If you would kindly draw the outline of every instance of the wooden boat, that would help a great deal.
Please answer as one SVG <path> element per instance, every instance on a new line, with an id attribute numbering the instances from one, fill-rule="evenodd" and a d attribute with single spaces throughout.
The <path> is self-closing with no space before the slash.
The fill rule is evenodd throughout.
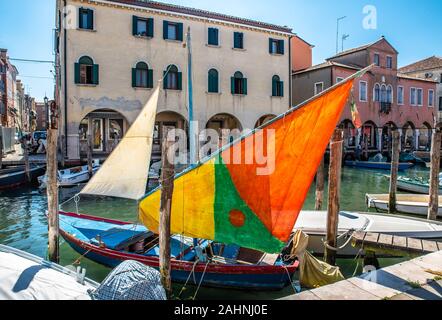
<path id="1" fill-rule="evenodd" d="M 92 300 L 87 290 L 93 290 L 97 288 L 99 284 L 70 269 L 61 266 L 47 261 L 34 255 L 4 245 L 0 245 L 0 300 Z"/>
<path id="2" fill-rule="evenodd" d="M 298 261 L 285 262 L 281 260 L 280 255 L 268 254 L 232 245 L 225 245 L 206 240 L 199 240 L 198 246 L 194 247 L 193 239 L 187 237 L 173 236 L 171 240 L 171 277 L 174 282 L 185 283 L 190 278 L 192 284 L 205 286 L 244 289 L 267 290 L 277 290 L 289 285 L 298 266 Z M 75 251 L 98 263 L 111 267 L 115 267 L 125 260 L 132 260 L 140 262 L 148 266 L 158 269 L 159 265 L 159 251 L 158 236 L 148 230 L 143 226 L 136 225 L 116 220 L 100 218 L 87 215 L 81 215 L 74 213 L 60 212 L 60 232 L 63 237 Z"/>
<path id="3" fill-rule="evenodd" d="M 442 221 L 429 221 L 424 219 L 407 216 L 396 215 L 377 213 L 340 212 L 339 217 L 338 234 L 342 235 L 350 231 L 361 231 L 421 239 L 442 241 Z M 324 252 L 324 241 L 326 234 L 327 212 L 323 211 L 302 211 L 295 225 L 295 229 L 301 229 L 310 236 L 308 250 L 314 254 L 321 256 Z M 353 247 L 349 242 L 344 248 L 338 251 L 338 257 L 354 259 L 359 252 L 359 248 Z M 339 241 L 338 246 L 344 245 L 348 238 L 344 238 Z"/>
<path id="4" fill-rule="evenodd" d="M 88 169 L 88 165 L 80 166 L 63 170 L 59 170 L 57 174 L 58 182 L 59 187 L 72 187 L 85 182 L 89 181 L 90 178 Z M 40 188 L 46 188 L 47 179 L 46 175 L 37 178 L 40 184 Z M 99 160 L 94 160 L 92 170 L 94 175 L 100 168 Z"/>
<path id="5" fill-rule="evenodd" d="M 426 216 L 428 215 L 429 203 L 429 195 L 402 194 L 397 194 L 397 199 L 396 208 L 398 212 L 403 213 Z M 389 205 L 389 194 L 366 194 L 366 201 L 368 208 L 372 208 L 381 211 L 388 211 Z M 439 198 L 439 207 L 438 216 L 442 217 L 442 195 Z"/>
<path id="6" fill-rule="evenodd" d="M 387 170 L 391 170 L 391 163 L 385 162 L 362 161 L 345 161 L 345 166 L 350 167 L 360 168 L 367 169 Z M 414 164 L 412 163 L 400 163 L 399 166 L 399 171 L 404 171 L 414 166 Z"/>
<path id="7" fill-rule="evenodd" d="M 11 168 L 0 170 L 0 190 L 2 190 L 20 186 L 21 185 L 28 184 L 29 182 L 26 175 L 24 166 L 19 166 Z M 38 177 L 45 172 L 45 165 L 31 165 L 30 168 L 31 183 L 36 182 Z"/>

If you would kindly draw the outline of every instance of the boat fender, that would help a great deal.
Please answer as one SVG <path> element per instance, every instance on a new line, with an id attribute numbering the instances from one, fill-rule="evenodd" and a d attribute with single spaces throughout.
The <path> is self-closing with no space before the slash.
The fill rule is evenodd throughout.
<path id="1" fill-rule="evenodd" d="M 86 276 L 86 269 L 79 266 L 78 265 L 76 272 L 76 280 L 79 284 L 84 285 L 84 281 Z"/>
<path id="2" fill-rule="evenodd" d="M 380 265 L 375 253 L 376 252 L 368 251 L 367 251 L 365 256 L 364 259 L 364 271 L 367 267 L 367 270 L 372 270 L 373 268 L 373 266 L 376 270 L 380 269 Z"/>

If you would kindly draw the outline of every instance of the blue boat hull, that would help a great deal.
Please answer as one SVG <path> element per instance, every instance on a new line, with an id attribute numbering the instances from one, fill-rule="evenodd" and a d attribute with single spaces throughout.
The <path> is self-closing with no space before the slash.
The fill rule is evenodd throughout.
<path id="1" fill-rule="evenodd" d="M 19 170 L 19 171 L 2 175 L 0 177 L 0 189 L 7 189 L 30 183 L 28 182 L 26 174 L 24 170 Z M 37 166 L 31 167 L 30 174 L 31 178 L 31 182 L 37 182 L 37 177 L 43 175 L 45 172 L 45 166 Z"/>
<path id="2" fill-rule="evenodd" d="M 345 166 L 351 167 L 368 169 L 385 170 L 391 170 L 391 163 L 380 162 L 352 161 L 345 161 Z M 414 166 L 414 164 L 410 163 L 400 163 L 399 166 L 399 171 L 404 171 Z"/>

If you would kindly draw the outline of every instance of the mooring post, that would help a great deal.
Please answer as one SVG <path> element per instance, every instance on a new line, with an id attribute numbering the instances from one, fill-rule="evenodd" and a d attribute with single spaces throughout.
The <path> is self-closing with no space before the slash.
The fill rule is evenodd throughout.
<path id="1" fill-rule="evenodd" d="M 172 296 L 171 276 L 170 251 L 170 246 L 171 226 L 170 228 L 171 217 L 172 201 L 174 186 L 174 153 L 171 148 L 175 142 L 175 139 L 169 139 L 169 132 L 165 129 L 162 150 L 161 188 L 160 220 L 159 229 L 160 262 L 159 266 L 162 284 L 167 294 L 168 298 Z"/>
<path id="2" fill-rule="evenodd" d="M 396 212 L 397 192 L 397 185 L 399 165 L 400 153 L 400 134 L 397 130 L 392 133 L 392 150 L 391 173 L 390 177 L 389 198 L 389 213 L 391 214 Z"/>
<path id="3" fill-rule="evenodd" d="M 324 161 L 324 157 L 323 157 L 317 171 L 316 178 L 316 187 L 315 200 L 316 198 L 315 205 L 315 210 L 318 211 L 322 210 L 324 193 L 325 178 L 324 169 L 325 171 Z"/>
<path id="4" fill-rule="evenodd" d="M 431 163 L 430 184 L 429 207 L 428 216 L 428 220 L 437 220 L 439 205 L 439 183 L 440 163 L 441 143 L 442 135 L 440 129 L 437 128 L 433 133 L 432 139 L 431 154 Z"/>
<path id="5" fill-rule="evenodd" d="M 338 225 L 340 205 L 339 203 L 340 197 L 340 185 L 342 166 L 343 144 L 343 129 L 336 129 L 333 135 L 330 145 L 330 157 L 329 176 L 328 199 L 327 233 L 327 239 L 326 241 L 328 245 L 325 250 L 325 261 L 332 266 L 336 264 L 336 251 L 330 248 L 337 248 L 337 241 Z"/>
<path id="6" fill-rule="evenodd" d="M 88 135 L 87 144 L 87 160 L 89 177 L 92 177 L 93 173 L 93 164 L 92 155 L 93 149 L 92 136 L 90 135 Z"/>
<path id="7" fill-rule="evenodd" d="M 48 120 L 47 149 L 47 187 L 48 209 L 48 257 L 51 262 L 59 263 L 59 219 L 58 214 L 59 207 L 57 174 L 58 166 L 58 162 L 57 155 L 58 151 L 57 147 L 58 135 L 58 114 L 56 105 L 53 100 L 50 104 L 50 116 Z"/>
<path id="8" fill-rule="evenodd" d="M 0 169 L 2 169 L 3 165 L 2 160 L 3 162 L 3 138 L 0 134 Z"/>
<path id="9" fill-rule="evenodd" d="M 58 147 L 60 154 L 60 164 L 63 169 L 65 167 L 65 163 L 64 142 L 64 135 L 61 135 L 59 138 Z"/>

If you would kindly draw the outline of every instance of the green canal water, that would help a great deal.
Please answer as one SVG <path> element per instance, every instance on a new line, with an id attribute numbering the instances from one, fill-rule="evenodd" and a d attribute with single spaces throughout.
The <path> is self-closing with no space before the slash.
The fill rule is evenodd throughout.
<path id="1" fill-rule="evenodd" d="M 25 188 L 8 191 L 0 192 L 0 244 L 5 244 L 46 258 L 47 250 L 47 224 L 45 216 L 45 211 L 47 207 L 46 197 L 36 189 Z M 385 176 L 388 172 L 343 168 L 341 192 L 341 210 L 354 211 L 367 211 L 365 200 L 365 193 L 388 193 L 389 180 Z M 79 212 L 133 222 L 137 220 L 137 208 L 135 202 L 126 200 L 82 198 L 79 204 Z M 293 290 L 290 286 L 281 291 L 275 292 L 255 292 L 201 288 L 196 299 L 274 299 L 293 294 Z M 87 276 L 97 281 L 102 281 L 111 270 L 86 259 L 81 259 L 81 266 L 87 269 Z M 71 265 L 79 258 L 79 254 L 70 248 L 63 240 L 61 246 L 61 265 Z M 360 273 L 361 271 L 357 260 L 350 259 L 338 261 L 342 271 L 346 277 L 351 277 L 355 272 Z M 425 169 L 414 169 L 407 172 L 407 176 L 429 177 L 429 171 Z M 313 186 L 306 201 L 304 209 L 309 210 L 314 209 L 314 186 Z M 187 299 L 195 295 L 196 287 L 188 287 L 183 293 L 182 298 Z M 402 260 L 392 259 L 385 259 L 380 261 L 383 267 L 397 263 Z M 66 194 L 61 194 L 60 203 L 70 198 L 77 190 L 71 190 Z M 75 203 L 71 201 L 64 205 L 62 209 L 76 211 Z M 175 285 L 176 294 L 181 291 L 182 285 Z"/>

